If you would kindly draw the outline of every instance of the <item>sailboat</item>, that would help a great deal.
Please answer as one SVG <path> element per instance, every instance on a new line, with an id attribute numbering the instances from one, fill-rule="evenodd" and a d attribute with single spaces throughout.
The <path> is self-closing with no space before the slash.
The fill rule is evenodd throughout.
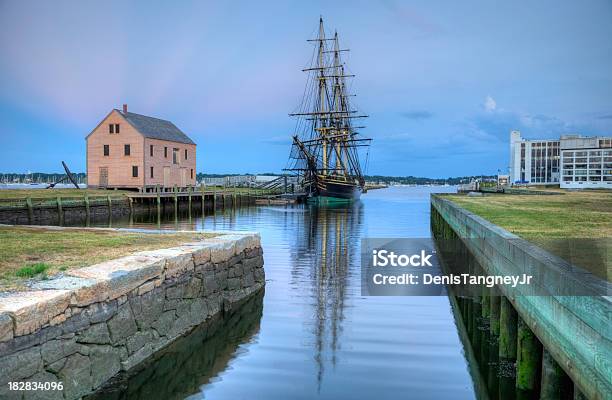
<path id="1" fill-rule="evenodd" d="M 288 114 L 297 119 L 288 168 L 284 169 L 298 174 L 309 202 L 349 201 L 358 199 L 365 188 L 365 183 L 360 158 L 367 158 L 371 139 L 362 137 L 358 130 L 365 126 L 355 126 L 354 121 L 368 116 L 359 114 L 353 106 L 351 99 L 354 95 L 348 93 L 347 80 L 355 76 L 348 73 L 346 64 L 342 60 L 341 54 L 350 50 L 340 48 L 337 31 L 331 38 L 326 37 L 322 18 L 320 18 L 317 38 L 308 40 L 315 46 L 310 66 L 302 70 L 308 74 L 306 87 L 303 98 L 296 113 Z"/>

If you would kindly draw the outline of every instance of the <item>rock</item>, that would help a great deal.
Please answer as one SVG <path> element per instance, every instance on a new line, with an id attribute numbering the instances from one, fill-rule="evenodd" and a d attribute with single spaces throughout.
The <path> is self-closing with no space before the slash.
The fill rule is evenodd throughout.
<path id="1" fill-rule="evenodd" d="M 137 295 L 140 296 L 141 296 L 146 293 L 151 291 L 152 290 L 156 287 L 156 281 L 149 281 L 138 287 Z"/>
<path id="2" fill-rule="evenodd" d="M 8 341 L 13 338 L 13 322 L 11 318 L 8 313 L 0 313 L 0 342 Z"/>
<path id="3" fill-rule="evenodd" d="M 164 336 L 168 333 L 171 328 L 176 317 L 175 310 L 165 312 L 150 326 L 157 331 L 160 336 Z"/>
<path id="4" fill-rule="evenodd" d="M 76 291 L 73 297 L 74 304 L 81 306 L 97 302 L 119 298 L 148 281 L 160 276 L 164 269 L 165 264 L 165 260 L 161 255 L 148 254 L 152 252 L 142 252 L 130 256 L 108 261 L 88 267 L 72 270 L 67 272 L 70 276 L 91 279 L 97 282 L 95 284 Z"/>
<path id="5" fill-rule="evenodd" d="M 183 298 L 194 298 L 199 297 L 202 284 L 202 280 L 198 278 L 194 277 L 188 282 L 188 283 L 185 289 L 185 291 L 183 295 Z"/>
<path id="6" fill-rule="evenodd" d="M 153 340 L 153 336 L 151 332 L 147 331 L 138 331 L 133 335 L 129 337 L 126 342 L 126 346 L 128 351 L 128 354 L 131 355 L 143 347 L 147 343 Z"/>
<path id="7" fill-rule="evenodd" d="M 50 321 L 54 317 L 63 313 L 68 308 L 70 301 L 70 291 L 64 290 L 38 290 L 40 291 L 15 292 L 3 297 L 0 306 L 0 311 L 10 314 L 14 322 L 14 336 L 20 336 L 35 332 Z"/>
<path id="8" fill-rule="evenodd" d="M 7 382 L 14 381 L 20 381 L 33 375 L 37 372 L 42 369 L 43 364 L 39 346 L 26 349 L 0 359 L 0 386 L 4 386 Z"/>
<path id="9" fill-rule="evenodd" d="M 208 305 L 205 298 L 196 298 L 192 303 L 190 309 L 192 325 L 198 325 L 204 321 L 208 316 Z"/>
<path id="10" fill-rule="evenodd" d="M 117 314 L 110 319 L 107 323 L 113 345 L 133 334 L 137 331 L 137 327 L 129 303 L 125 303 L 118 307 Z"/>
<path id="11" fill-rule="evenodd" d="M 217 241 L 211 245 L 211 263 L 215 264 L 229 260 L 235 253 L 235 246 L 233 241 L 224 241 L 220 239 L 211 239 Z"/>
<path id="12" fill-rule="evenodd" d="M 228 284 L 228 289 L 231 290 L 235 290 L 240 288 L 241 287 L 241 283 L 239 278 L 230 278 L 227 280 Z"/>
<path id="13" fill-rule="evenodd" d="M 106 321 L 110 318 L 116 313 L 117 309 L 117 300 L 110 300 L 112 301 L 91 304 L 82 312 L 87 316 L 91 323 L 97 323 L 101 322 Z"/>
<path id="14" fill-rule="evenodd" d="M 174 248 L 157 250 L 138 253 L 136 254 L 144 254 L 165 259 L 164 271 L 166 279 L 177 276 L 194 269 L 194 265 L 192 253 L 192 249 L 184 247 L 185 248 L 178 247 Z"/>
<path id="15" fill-rule="evenodd" d="M 110 344 L 111 340 L 109 330 L 106 323 L 102 322 L 97 324 L 92 325 L 84 331 L 80 332 L 76 340 L 81 343 L 100 344 Z"/>
<path id="16" fill-rule="evenodd" d="M 93 388 L 97 388 L 103 384 L 121 370 L 120 350 L 111 346 L 91 346 L 90 357 L 92 365 L 91 375 Z"/>
<path id="17" fill-rule="evenodd" d="M 41 349 L 41 355 L 46 364 L 51 364 L 61 359 L 78 352 L 80 348 L 80 346 L 73 337 L 72 339 L 61 339 L 51 340 L 47 342 L 42 344 Z"/>
<path id="18" fill-rule="evenodd" d="M 26 397 L 28 400 L 32 399 L 51 400 L 56 400 L 63 399 L 63 390 L 37 390 L 35 391 L 28 391 Z M 56 376 L 51 373 L 45 371 L 41 371 L 33 376 L 26 380 L 26 382 L 36 382 L 40 383 L 49 382 L 60 382 Z"/>
<path id="19" fill-rule="evenodd" d="M 64 386 L 64 396 L 68 399 L 77 399 L 92 391 L 91 365 L 90 358 L 77 353 L 72 355 L 67 358 L 65 363 L 58 375 L 59 380 L 63 382 Z"/>
<path id="20" fill-rule="evenodd" d="M 242 281 L 243 281 L 242 285 L 245 289 L 246 288 L 250 287 L 255 284 L 255 281 L 254 274 L 251 272 L 243 276 Z"/>
<path id="21" fill-rule="evenodd" d="M 139 329 L 143 330 L 149 327 L 161 314 L 164 308 L 164 299 L 163 290 L 158 289 L 147 293 L 145 295 L 138 297 L 134 297 L 130 299 L 130 304 L 135 317 L 136 323 Z"/>

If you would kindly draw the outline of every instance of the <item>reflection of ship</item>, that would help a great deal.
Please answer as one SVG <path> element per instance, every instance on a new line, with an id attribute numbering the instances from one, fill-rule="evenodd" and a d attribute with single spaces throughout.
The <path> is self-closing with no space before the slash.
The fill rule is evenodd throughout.
<path id="1" fill-rule="evenodd" d="M 325 207 L 310 206 L 305 214 L 303 243 L 299 245 L 295 263 L 296 268 L 293 273 L 299 282 L 310 281 L 310 292 L 313 308 L 312 313 L 313 319 L 308 322 L 313 335 L 314 358 L 317 368 L 317 380 L 320 388 L 325 374 L 326 364 L 335 367 L 340 347 L 343 323 L 345 315 L 348 281 L 350 274 L 349 268 L 360 256 L 356 238 L 360 236 L 362 212 L 362 206 L 359 202 Z M 302 274 L 307 274 L 306 279 Z"/>
<path id="2" fill-rule="evenodd" d="M 303 70 L 309 74 L 304 96 L 298 111 L 291 115 L 298 118 L 290 158 L 290 167 L 286 169 L 295 172 L 302 177 L 303 186 L 310 199 L 318 201 L 323 200 L 347 200 L 358 199 L 365 186 L 365 182 L 360 163 L 360 149 L 368 150 L 370 139 L 361 137 L 356 129 L 361 128 L 353 125 L 353 119 L 367 117 L 363 115 L 357 115 L 349 100 L 350 96 L 347 92 L 346 78 L 354 76 L 345 72 L 346 66 L 341 59 L 341 53 L 349 50 L 340 49 L 337 32 L 332 38 L 326 38 L 321 18 L 317 38 L 309 41 L 316 43 L 310 67 Z"/>

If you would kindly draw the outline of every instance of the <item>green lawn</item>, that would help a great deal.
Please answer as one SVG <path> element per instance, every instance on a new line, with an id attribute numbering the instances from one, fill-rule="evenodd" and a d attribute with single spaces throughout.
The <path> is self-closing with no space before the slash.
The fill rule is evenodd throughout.
<path id="1" fill-rule="evenodd" d="M 29 227 L 0 227 L 0 290 L 18 287 L 24 278 L 45 278 L 61 271 L 90 265 L 111 259 L 129 255 L 135 252 L 139 251 L 173 247 L 187 242 L 191 242 L 214 236 L 210 234 L 200 233 L 147 234 L 143 233 L 74 229 L 60 230 L 48 230 L 43 228 Z"/>
<path id="2" fill-rule="evenodd" d="M 551 252 L 577 265 L 583 266 L 599 276 L 609 279 L 611 275 L 612 261 L 612 191 L 582 191 L 580 192 L 567 192 L 562 195 L 515 195 L 493 194 L 477 197 L 470 197 L 463 195 L 450 195 L 444 196 L 466 209 L 511 232 L 530 241 Z"/>

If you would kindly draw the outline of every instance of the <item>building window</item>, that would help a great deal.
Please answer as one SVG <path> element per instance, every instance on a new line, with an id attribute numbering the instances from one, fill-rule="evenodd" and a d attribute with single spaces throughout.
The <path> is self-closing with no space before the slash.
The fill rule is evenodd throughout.
<path id="1" fill-rule="evenodd" d="M 191 169 L 190 172 L 191 179 L 195 178 L 193 176 L 193 169 Z"/>
<path id="2" fill-rule="evenodd" d="M 150 168 L 150 178 L 154 178 L 154 168 L 152 165 Z"/>
<path id="3" fill-rule="evenodd" d="M 150 156 L 153 157 L 153 145 L 150 145 Z"/>
<path id="4" fill-rule="evenodd" d="M 114 130 L 114 126 L 116 125 L 112 124 L 109 124 L 109 134 L 111 134 L 115 133 Z"/>
<path id="5" fill-rule="evenodd" d="M 124 155 L 126 156 L 130 156 L 131 149 L 129 144 L 125 144 L 124 147 Z"/>
<path id="6" fill-rule="evenodd" d="M 138 166 L 132 166 L 132 177 L 138 177 Z"/>
<path id="7" fill-rule="evenodd" d="M 104 145 L 103 148 L 103 155 L 105 156 L 109 156 L 109 145 Z"/>
<path id="8" fill-rule="evenodd" d="M 179 162 L 179 149 L 177 148 L 173 148 L 173 164 L 178 164 Z"/>
<path id="9" fill-rule="evenodd" d="M 120 126 L 119 124 L 115 124 L 115 133 L 118 134 L 120 133 Z"/>
<path id="10" fill-rule="evenodd" d="M 164 157 L 167 158 L 168 156 L 168 148 L 166 147 L 164 147 Z"/>
<path id="11" fill-rule="evenodd" d="M 187 149 L 185 149 L 184 152 L 184 157 L 186 161 L 187 159 Z"/>

